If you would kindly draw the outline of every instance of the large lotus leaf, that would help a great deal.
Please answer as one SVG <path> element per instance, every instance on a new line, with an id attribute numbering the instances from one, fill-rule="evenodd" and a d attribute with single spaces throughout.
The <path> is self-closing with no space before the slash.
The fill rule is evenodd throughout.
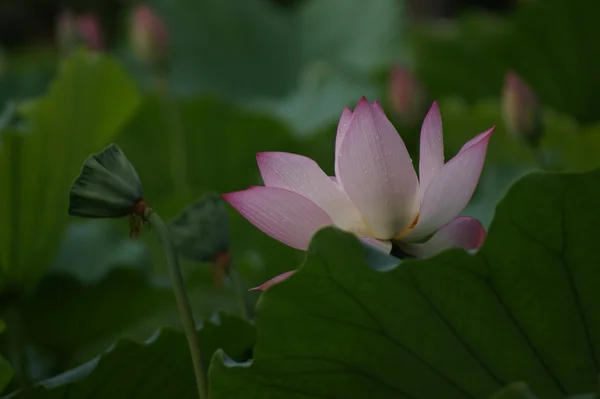
<path id="1" fill-rule="evenodd" d="M 223 351 L 213 357 L 211 376 L 211 399 L 259 397 L 284 398 L 486 398 L 512 381 L 524 381 L 539 398 L 557 398 L 596 391 L 600 356 L 600 279 L 597 238 L 600 234 L 600 171 L 583 174 L 531 174 L 518 181 L 499 205 L 486 242 L 478 253 L 470 254 L 458 249 L 446 251 L 430 259 L 405 261 L 391 271 L 375 271 L 366 264 L 362 248 L 355 237 L 331 228 L 321 231 L 313 240 L 307 261 L 295 275 L 264 292 L 258 304 L 258 338 L 252 363 L 237 364 L 226 359 Z"/>

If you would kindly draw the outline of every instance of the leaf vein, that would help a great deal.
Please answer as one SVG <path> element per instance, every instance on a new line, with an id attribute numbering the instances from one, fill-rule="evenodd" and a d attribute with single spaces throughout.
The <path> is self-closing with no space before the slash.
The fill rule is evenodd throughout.
<path id="1" fill-rule="evenodd" d="M 433 311 L 439 318 L 452 334 L 460 343 L 463 347 L 476 361 L 499 385 L 501 387 L 507 384 L 506 382 L 502 381 L 480 357 L 475 351 L 460 335 L 454 326 L 436 306 L 430 298 L 422 291 L 414 277 L 413 273 L 411 268 L 409 274 L 412 282 L 415 289 Z"/>
<path id="2" fill-rule="evenodd" d="M 568 393 L 562 384 L 552 371 L 541 355 L 536 346 L 535 346 L 523 327 L 507 305 L 503 298 L 495 287 L 491 279 L 487 281 L 487 286 L 496 298 L 498 302 L 502 307 L 511 321 L 532 351 L 534 355 L 558 389 L 567 397 Z M 491 266 L 485 253 L 480 252 L 482 258 L 491 271 Z"/>
<path id="3" fill-rule="evenodd" d="M 409 353 L 418 360 L 435 374 L 436 374 L 444 380 L 451 386 L 468 397 L 475 398 L 471 394 L 453 380 L 447 376 L 427 361 L 419 356 L 418 354 L 385 331 L 382 324 L 362 302 L 360 299 L 350 292 L 339 282 L 333 277 L 327 268 L 328 278 L 350 299 L 371 319 L 372 319 L 379 328 L 378 333 Z"/>

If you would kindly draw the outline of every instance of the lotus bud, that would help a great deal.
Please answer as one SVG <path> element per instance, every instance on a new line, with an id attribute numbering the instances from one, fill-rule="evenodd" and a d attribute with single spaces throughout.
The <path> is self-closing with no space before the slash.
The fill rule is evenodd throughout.
<path id="1" fill-rule="evenodd" d="M 177 216 L 168 222 L 168 225 L 173 243 L 178 253 L 183 257 L 193 261 L 204 262 L 210 262 L 214 281 L 215 287 L 220 288 L 222 280 L 230 273 L 229 242 L 229 233 L 227 209 L 219 195 L 213 194 L 208 194 L 186 208 Z"/>
<path id="2" fill-rule="evenodd" d="M 191 260 L 205 262 L 214 260 L 220 253 L 227 252 L 229 245 L 229 235 L 227 210 L 223 201 L 219 195 L 213 194 L 208 194 L 186 208 L 177 216 L 168 222 L 173 242 L 179 254 Z"/>
<path id="3" fill-rule="evenodd" d="M 153 68 L 162 68 L 169 56 L 169 35 L 166 27 L 163 22 L 149 6 L 145 5 L 140 5 L 134 9 L 132 16 L 131 27 L 131 41 L 134 53 L 139 60 L 145 64 Z"/>
<path id="4" fill-rule="evenodd" d="M 65 9 L 58 15 L 56 30 L 56 36 L 59 47 L 62 53 L 67 54 L 74 50 L 77 46 L 84 46 L 89 49 L 98 51 L 104 48 L 102 33 L 99 21 L 95 15 L 91 14 L 76 16 L 72 11 Z"/>
<path id="5" fill-rule="evenodd" d="M 542 135 L 542 124 L 540 108 L 537 98 L 529 86 L 513 72 L 509 72 L 505 77 L 505 81 L 502 98 L 502 108 L 504 121 L 508 131 L 515 136 L 535 146 Z"/>
<path id="6" fill-rule="evenodd" d="M 70 10 L 63 10 L 58 17 L 56 27 L 56 39 L 61 52 L 66 53 L 70 52 L 75 47 L 79 44 L 80 37 L 77 31 L 75 16 Z"/>
<path id="7" fill-rule="evenodd" d="M 94 50 L 99 51 L 105 49 L 103 34 L 100 22 L 96 16 L 92 14 L 85 14 L 77 17 L 77 24 L 78 30 L 88 48 Z"/>
<path id="8" fill-rule="evenodd" d="M 422 119 L 426 105 L 426 96 L 425 91 L 421 84 L 408 67 L 404 66 L 395 66 L 390 73 L 390 87 L 389 92 L 392 108 L 395 114 L 408 123 L 414 123 Z"/>

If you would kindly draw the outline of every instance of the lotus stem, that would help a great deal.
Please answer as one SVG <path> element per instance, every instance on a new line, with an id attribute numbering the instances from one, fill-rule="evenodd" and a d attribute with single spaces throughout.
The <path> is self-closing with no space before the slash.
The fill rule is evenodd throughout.
<path id="1" fill-rule="evenodd" d="M 176 250 L 170 236 L 169 229 L 158 214 L 148 207 L 144 211 L 144 219 L 155 229 L 164 248 L 169 270 L 173 284 L 173 288 L 185 334 L 188 342 L 190 353 L 192 359 L 199 397 L 201 399 L 207 399 L 207 387 L 206 376 L 196 326 L 186 293 Z"/>

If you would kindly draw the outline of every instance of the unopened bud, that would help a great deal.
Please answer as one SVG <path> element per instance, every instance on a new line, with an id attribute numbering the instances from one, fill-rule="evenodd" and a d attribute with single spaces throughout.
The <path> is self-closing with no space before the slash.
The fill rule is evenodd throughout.
<path id="1" fill-rule="evenodd" d="M 92 14 L 88 14 L 77 16 L 69 10 L 63 10 L 59 15 L 57 20 L 56 35 L 58 44 L 62 53 L 67 54 L 71 52 L 78 46 L 84 46 L 89 49 L 99 51 L 104 48 L 104 42 L 101 29 L 100 24 L 96 16 Z"/>
<path id="2" fill-rule="evenodd" d="M 95 15 L 91 14 L 85 14 L 77 17 L 77 23 L 78 29 L 83 38 L 85 43 L 87 47 L 93 50 L 99 51 L 104 49 L 104 40 L 102 31 L 100 23 L 98 19 Z"/>
<path id="3" fill-rule="evenodd" d="M 168 31 L 163 22 L 149 6 L 145 5 L 140 5 L 134 9 L 131 24 L 131 42 L 134 53 L 139 60 L 145 64 L 153 68 L 162 68 L 167 60 L 169 55 L 169 36 Z"/>
<path id="4" fill-rule="evenodd" d="M 204 262 L 210 262 L 215 286 L 218 290 L 224 278 L 230 273 L 229 240 L 229 231 L 227 210 L 220 195 L 214 194 L 208 194 L 203 197 L 183 210 L 180 215 L 169 221 L 168 225 L 173 243 L 178 253 L 183 257 L 193 261 Z"/>
<path id="5" fill-rule="evenodd" d="M 79 44 L 80 37 L 79 36 L 76 25 L 75 16 L 70 10 L 63 10 L 58 17 L 56 27 L 56 39 L 62 53 L 66 53 L 70 52 L 75 47 Z"/>
<path id="6" fill-rule="evenodd" d="M 173 242 L 179 254 L 184 257 L 194 261 L 213 261 L 219 254 L 226 253 L 229 247 L 229 234 L 227 210 L 219 194 L 208 194 L 203 197 L 183 210 L 178 216 L 168 222 Z"/>
<path id="7" fill-rule="evenodd" d="M 505 81 L 502 98 L 502 108 L 504 121 L 508 131 L 515 136 L 530 143 L 534 146 L 542 135 L 542 125 L 540 107 L 537 99 L 530 87 L 513 72 L 509 72 L 505 77 Z"/>
<path id="8" fill-rule="evenodd" d="M 421 84 L 408 67 L 402 66 L 395 66 L 390 73 L 390 82 L 389 91 L 390 99 L 393 111 L 407 123 L 414 123 L 422 119 L 426 104 L 426 94 L 424 89 Z"/>

